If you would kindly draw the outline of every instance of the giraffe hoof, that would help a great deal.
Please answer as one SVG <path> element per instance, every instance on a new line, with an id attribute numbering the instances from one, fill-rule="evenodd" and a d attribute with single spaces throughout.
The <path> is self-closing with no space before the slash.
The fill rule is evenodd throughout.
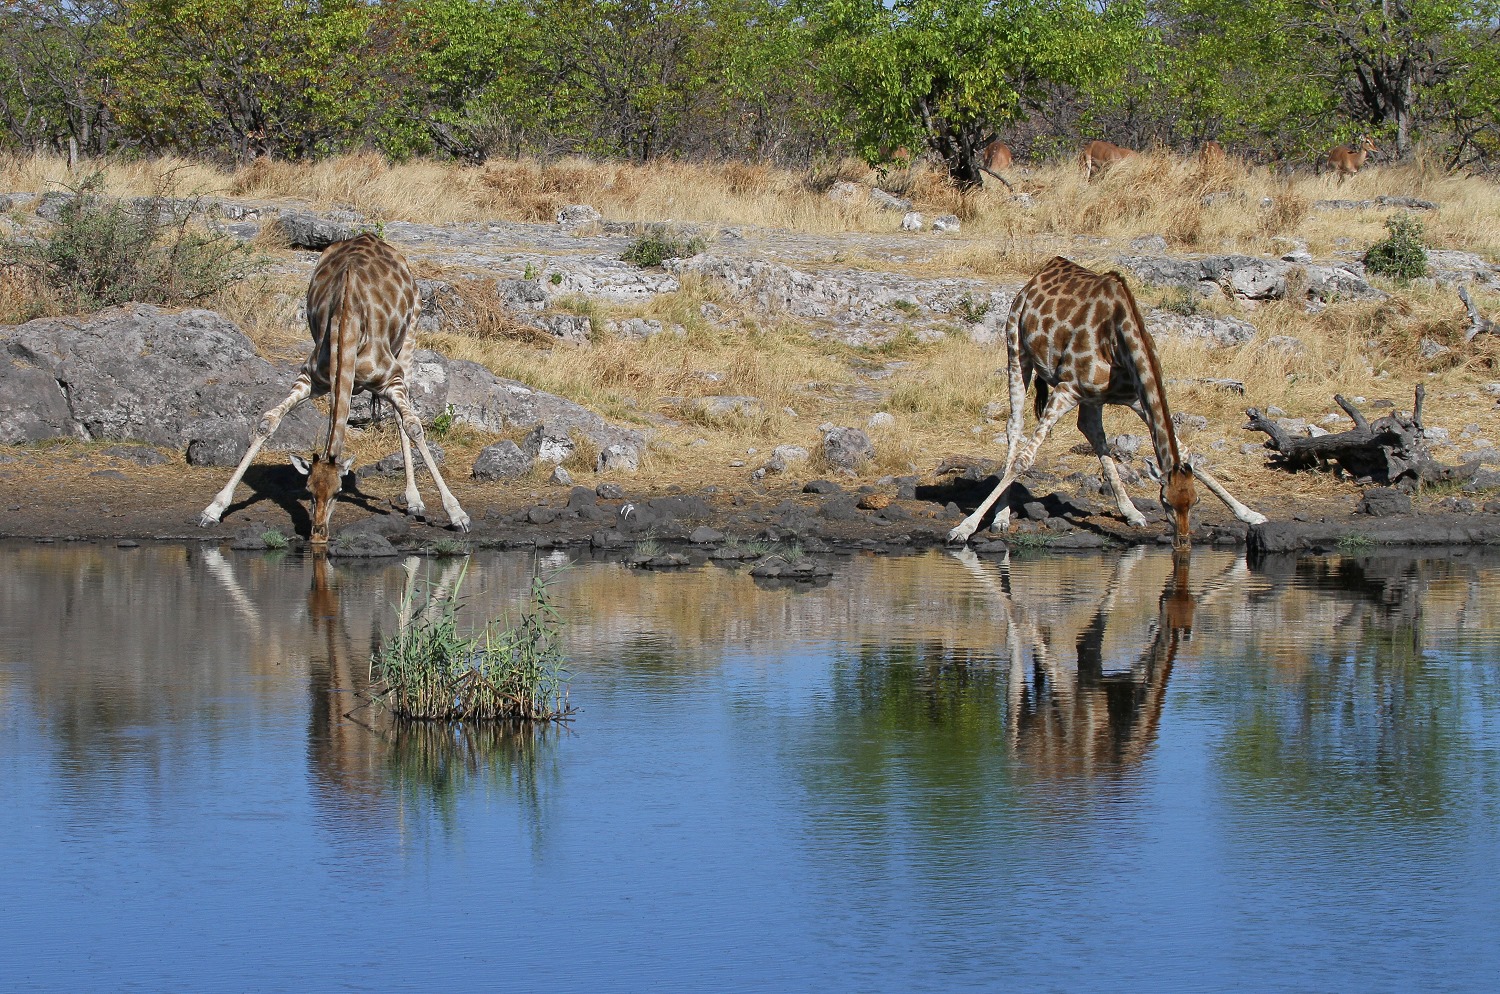
<path id="1" fill-rule="evenodd" d="M 972 533 L 971 529 L 961 525 L 951 530 L 947 536 L 947 540 L 952 543 L 966 543 Z"/>
<path id="2" fill-rule="evenodd" d="M 198 523 L 199 527 L 204 528 L 212 527 L 220 523 L 219 517 L 210 513 L 209 511 L 204 511 L 200 516 Z"/>
<path id="3" fill-rule="evenodd" d="M 460 532 L 467 533 L 470 531 L 471 518 L 466 514 L 461 512 L 456 516 L 452 516 L 450 524 Z"/>

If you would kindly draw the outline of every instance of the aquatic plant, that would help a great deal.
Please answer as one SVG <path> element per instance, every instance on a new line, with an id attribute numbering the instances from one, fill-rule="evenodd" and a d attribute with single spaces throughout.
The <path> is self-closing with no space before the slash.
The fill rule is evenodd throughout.
<path id="1" fill-rule="evenodd" d="M 1357 532 L 1350 532 L 1340 537 L 1337 543 L 1337 547 L 1340 552 L 1347 554 L 1357 554 L 1369 552 L 1377 544 L 1370 536 Z"/>
<path id="2" fill-rule="evenodd" d="M 261 534 L 261 540 L 265 543 L 266 548 L 275 550 L 284 549 L 289 545 L 289 538 L 278 529 L 274 528 L 270 528 Z"/>
<path id="3" fill-rule="evenodd" d="M 1054 539 L 1052 533 L 1040 531 L 1031 531 L 1029 532 L 1017 532 L 1004 536 L 1005 543 L 1018 551 L 1029 552 L 1039 551 L 1048 547 Z"/>
<path id="4" fill-rule="evenodd" d="M 432 545 L 431 551 L 434 556 L 441 557 L 448 557 L 468 555 L 471 550 L 468 543 L 454 538 L 440 538 Z"/>
<path id="5" fill-rule="evenodd" d="M 446 596 L 431 583 L 424 584 L 419 606 L 416 583 L 408 588 L 399 607 L 400 626 L 371 659 L 372 698 L 401 719 L 452 721 L 554 721 L 567 719 L 574 712 L 568 701 L 568 676 L 559 636 L 561 618 L 546 595 L 554 574 L 533 576 L 528 606 L 514 625 L 504 618 L 492 620 L 476 631 L 463 631 L 458 624 L 459 592 L 468 568 L 466 563 Z"/>

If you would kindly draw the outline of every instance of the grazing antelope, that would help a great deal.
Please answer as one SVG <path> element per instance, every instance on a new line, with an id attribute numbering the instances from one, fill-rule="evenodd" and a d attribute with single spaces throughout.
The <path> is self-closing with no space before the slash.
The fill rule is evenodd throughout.
<path id="1" fill-rule="evenodd" d="M 1330 150 L 1326 157 L 1326 164 L 1336 172 L 1340 183 L 1360 170 L 1365 163 L 1370 153 L 1380 151 L 1375 145 L 1371 136 L 1363 135 L 1356 143 L 1357 152 L 1346 145 L 1340 145 Z"/>
<path id="2" fill-rule="evenodd" d="M 1086 171 L 1086 181 L 1090 181 L 1095 172 L 1100 171 L 1116 163 L 1138 155 L 1136 151 L 1102 140 L 1095 140 L 1086 145 L 1081 153 L 1080 160 Z"/>
<path id="3" fill-rule="evenodd" d="M 1222 145 L 1215 140 L 1209 139 L 1200 146 L 1198 154 L 1201 161 L 1208 163 L 1219 163 L 1224 161 L 1226 157 L 1226 152 Z"/>
<path id="4" fill-rule="evenodd" d="M 1190 546 L 1190 512 L 1198 498 L 1194 481 L 1199 479 L 1242 521 L 1256 525 L 1268 519 L 1237 501 L 1207 472 L 1192 465 L 1180 455 L 1154 344 L 1127 284 L 1117 272 L 1100 274 L 1056 256 L 1015 296 L 1006 324 L 1010 405 L 1005 469 L 995 492 L 948 534 L 949 541 L 964 542 L 974 533 L 986 512 L 1002 497 L 1013 481 L 1030 468 L 1049 429 L 1076 407 L 1079 427 L 1100 460 L 1104 478 L 1114 493 L 1121 514 L 1135 527 L 1145 526 L 1146 519 L 1134 506 L 1110 457 L 1101 410 L 1106 402 L 1130 407 L 1145 420 L 1154 446 L 1162 502 L 1172 529 L 1174 545 L 1180 549 Z M 1037 385 L 1036 408 L 1040 422 L 1034 435 L 1022 445 L 1024 397 L 1034 375 Z M 996 526 L 1003 529 L 1010 519 L 1008 503 L 996 516 Z"/>
<path id="5" fill-rule="evenodd" d="M 331 392 L 329 431 L 325 442 L 310 463 L 294 456 L 293 463 L 306 476 L 313 496 L 311 543 L 325 546 L 335 499 L 353 459 L 342 456 L 351 399 L 356 391 L 367 390 L 395 406 L 402 426 L 401 442 L 406 471 L 406 505 L 410 515 L 421 515 L 426 510 L 416 486 L 410 443 L 414 441 L 437 487 L 452 526 L 468 532 L 470 519 L 448 488 L 427 445 L 420 420 L 407 397 L 407 381 L 415 348 L 413 329 L 419 306 L 419 290 L 402 254 L 374 235 L 366 233 L 328 247 L 313 272 L 307 296 L 307 317 L 314 345 L 287 398 L 265 414 L 252 434 L 249 447 L 226 485 L 199 518 L 203 528 L 218 523 L 252 460 L 290 410 L 307 398 Z"/>
<path id="6" fill-rule="evenodd" d="M 1013 188 L 1001 173 L 1012 166 L 1013 162 L 1012 152 L 1008 145 L 996 138 L 984 146 L 979 153 L 979 167 L 985 172 L 996 178 L 1009 189 Z"/>

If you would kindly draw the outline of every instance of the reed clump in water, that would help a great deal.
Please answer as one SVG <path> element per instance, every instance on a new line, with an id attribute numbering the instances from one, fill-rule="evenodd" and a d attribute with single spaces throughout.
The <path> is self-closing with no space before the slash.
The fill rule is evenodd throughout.
<path id="1" fill-rule="evenodd" d="M 445 597 L 430 584 L 423 585 L 422 604 L 417 604 L 416 584 L 409 585 L 398 608 L 402 621 L 395 636 L 384 643 L 370 661 L 373 697 L 400 719 L 419 721 L 552 721 L 566 720 L 574 711 L 568 701 L 568 678 L 560 640 L 561 618 L 547 596 L 550 577 L 533 576 L 527 609 L 513 626 L 504 619 L 494 619 L 476 631 L 460 629 L 458 591 L 468 570 L 466 565 Z"/>

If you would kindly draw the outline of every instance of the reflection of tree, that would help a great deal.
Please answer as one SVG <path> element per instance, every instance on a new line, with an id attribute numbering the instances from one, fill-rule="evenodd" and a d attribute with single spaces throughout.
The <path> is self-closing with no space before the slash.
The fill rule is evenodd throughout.
<path id="1" fill-rule="evenodd" d="M 1245 797 L 1289 804 L 1350 819 L 1426 821 L 1443 817 L 1464 799 L 1454 777 L 1466 779 L 1453 761 L 1473 747 L 1463 715 L 1474 711 L 1460 671 L 1449 658 L 1437 658 L 1426 644 L 1424 614 L 1435 585 L 1456 581 L 1469 593 L 1468 568 L 1445 561 L 1389 557 L 1306 559 L 1295 565 L 1294 584 L 1298 599 L 1311 595 L 1340 607 L 1326 631 L 1302 633 L 1306 649 L 1275 667 L 1266 668 L 1254 642 L 1217 671 L 1222 677 L 1214 692 L 1233 701 L 1237 721 L 1226 737 L 1221 761 L 1229 783 Z"/>

